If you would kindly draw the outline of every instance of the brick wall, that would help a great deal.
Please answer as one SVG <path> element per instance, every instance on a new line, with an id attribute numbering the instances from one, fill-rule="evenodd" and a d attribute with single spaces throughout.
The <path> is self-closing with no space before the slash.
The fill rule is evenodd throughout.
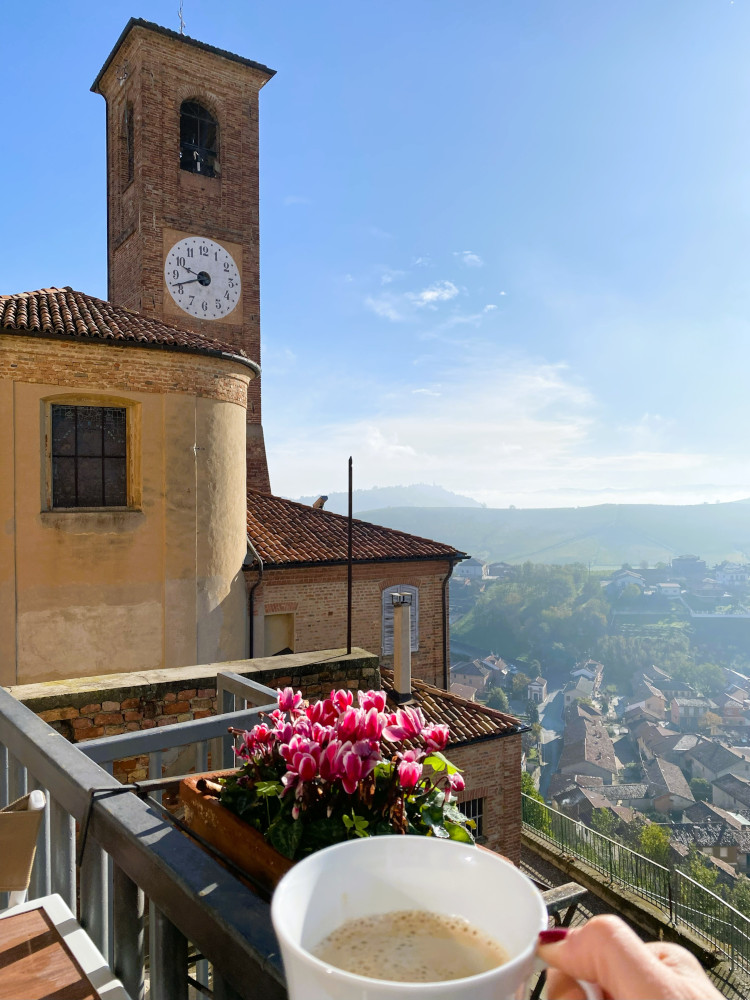
<path id="1" fill-rule="evenodd" d="M 480 741 L 474 744 L 447 750 L 446 754 L 451 761 L 463 770 L 467 788 L 459 795 L 459 802 L 484 797 L 483 830 L 486 846 L 503 854 L 516 864 L 520 863 L 521 817 L 521 733 L 514 733 L 494 739 Z"/>
<path id="2" fill-rule="evenodd" d="M 266 71 L 141 26 L 131 29 L 97 85 L 108 104 L 108 231 L 109 297 L 113 303 L 241 347 L 250 358 L 260 363 L 259 177 L 259 92 L 269 78 Z M 238 264 L 242 282 L 241 302 L 225 320 L 207 321 L 190 316 L 175 305 L 164 284 L 164 242 L 174 232 L 202 234 L 220 243 L 240 245 Z M 180 107 L 184 100 L 198 101 L 218 120 L 218 173 L 213 178 L 179 169 Z M 248 430 L 248 482 L 255 489 L 271 492 L 263 440 Z M 126 158 L 122 156 L 124 111 L 127 104 L 132 108 L 134 148 L 134 179 L 128 184 Z M 261 425 L 260 384 L 256 380 L 249 388 L 248 425 Z"/>
<path id="3" fill-rule="evenodd" d="M 250 370 L 236 363 L 206 356 L 131 346 L 102 345 L 96 343 L 7 335 L 0 338 L 0 378 L 26 383 L 71 387 L 83 392 L 90 391 L 105 392 L 109 391 L 161 393 L 183 393 L 230 402 L 246 407 Z"/>
<path id="4" fill-rule="evenodd" d="M 117 674 L 11 687 L 9 692 L 72 742 L 141 731 L 216 715 L 216 676 L 219 671 L 230 669 L 272 688 L 289 686 L 303 691 L 305 697 L 315 700 L 337 688 L 358 689 L 380 688 L 380 678 L 377 657 L 357 648 L 348 656 L 339 649 L 318 651 L 314 654 L 296 655 L 143 672 L 136 674 Z M 148 757 L 138 756 L 116 762 L 114 775 L 125 782 L 147 778 Z"/>
<path id="5" fill-rule="evenodd" d="M 353 566 L 352 625 L 352 641 L 356 646 L 381 652 L 381 623 L 382 591 L 389 586 L 408 584 L 419 589 L 419 651 L 412 653 L 412 676 L 443 688 L 443 638 L 442 583 L 450 569 L 449 561 L 444 561 L 362 564 Z M 277 613 L 293 613 L 295 617 L 295 652 L 340 646 L 346 643 L 347 593 L 347 566 L 321 566 L 321 567 L 276 569 L 266 570 L 254 596 L 254 629 L 262 631 L 262 615 Z M 249 587 L 257 580 L 257 571 L 245 573 Z M 392 656 L 382 656 L 382 666 L 392 667 Z"/>

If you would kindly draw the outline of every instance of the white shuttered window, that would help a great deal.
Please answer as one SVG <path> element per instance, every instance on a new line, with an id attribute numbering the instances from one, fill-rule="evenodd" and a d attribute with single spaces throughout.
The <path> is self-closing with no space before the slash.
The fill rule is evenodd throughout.
<path id="1" fill-rule="evenodd" d="M 382 655 L 393 655 L 393 631 L 394 609 L 391 597 L 392 593 L 408 593 L 412 595 L 412 602 L 410 608 L 410 618 L 411 652 L 418 652 L 419 618 L 419 594 L 417 586 L 405 585 L 393 585 L 382 591 Z"/>

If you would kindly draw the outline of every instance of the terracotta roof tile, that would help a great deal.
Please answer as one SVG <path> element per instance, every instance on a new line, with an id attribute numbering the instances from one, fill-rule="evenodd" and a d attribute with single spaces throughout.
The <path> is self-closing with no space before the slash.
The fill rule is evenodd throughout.
<path id="1" fill-rule="evenodd" d="M 457 747 L 477 740 L 503 737 L 528 729 L 519 720 L 507 714 L 490 708 L 478 702 L 470 701 L 420 680 L 412 679 L 412 705 L 420 708 L 428 722 L 437 725 L 448 725 L 451 735 L 449 747 Z M 389 705 L 392 711 L 397 707 L 392 697 L 394 691 L 393 672 L 381 667 L 381 680 L 383 689 L 389 697 Z M 415 745 L 408 741 L 404 741 L 409 746 Z"/>
<path id="2" fill-rule="evenodd" d="M 339 564 L 347 562 L 347 517 L 256 491 L 247 491 L 247 529 L 251 540 L 267 568 L 305 564 Z M 357 563 L 392 560 L 459 559 L 464 555 L 451 546 L 359 520 L 353 519 L 353 561 Z"/>
<path id="3" fill-rule="evenodd" d="M 31 292 L 0 296 L 0 333 L 97 341 L 104 344 L 164 349 L 217 356 L 229 356 L 257 371 L 258 367 L 238 347 L 169 325 L 66 287 L 43 289 Z"/>

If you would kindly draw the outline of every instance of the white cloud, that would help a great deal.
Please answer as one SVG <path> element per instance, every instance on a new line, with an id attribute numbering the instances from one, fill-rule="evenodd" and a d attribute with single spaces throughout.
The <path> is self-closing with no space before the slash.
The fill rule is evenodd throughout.
<path id="1" fill-rule="evenodd" d="M 491 303 L 484 305 L 483 311 L 484 313 L 488 313 L 492 311 L 497 309 L 497 305 L 492 303 Z"/>
<path id="2" fill-rule="evenodd" d="M 404 320 L 405 316 L 403 312 L 399 307 L 399 297 L 388 293 L 385 293 L 377 297 L 369 296 L 365 298 L 365 306 L 377 315 L 395 322 L 399 322 Z"/>
<path id="3" fill-rule="evenodd" d="M 432 389 L 426 388 L 415 388 L 411 390 L 413 395 L 423 395 L 433 397 L 438 397 L 443 396 L 441 392 Z"/>
<path id="4" fill-rule="evenodd" d="M 465 267 L 480 267 L 484 266 L 484 261 L 479 255 L 469 250 L 464 250 L 466 251 L 454 252 L 454 256 L 458 258 Z"/>
<path id="5" fill-rule="evenodd" d="M 434 308 L 436 303 L 441 302 L 448 301 L 454 298 L 459 294 L 459 290 L 453 282 L 445 280 L 438 282 L 419 292 L 413 293 L 407 293 L 407 297 L 419 307 L 426 307 Z"/>
<path id="6" fill-rule="evenodd" d="M 388 268 L 384 268 L 381 277 L 381 285 L 386 285 L 398 280 L 405 276 L 406 272 L 402 270 Z"/>
<path id="7" fill-rule="evenodd" d="M 412 262 L 412 266 L 419 267 L 429 267 L 432 263 L 431 259 L 429 255 L 423 255 L 421 256 L 417 256 Z"/>
<path id="8" fill-rule="evenodd" d="M 434 311 L 439 303 L 450 301 L 460 293 L 458 287 L 450 281 L 441 281 L 417 292 L 407 292 L 399 293 L 384 291 L 379 294 L 367 296 L 364 301 L 365 306 L 377 315 L 395 322 L 401 322 L 425 308 Z M 387 272 L 400 277 L 402 272 Z M 384 283 L 388 285 L 391 281 L 390 276 Z"/>

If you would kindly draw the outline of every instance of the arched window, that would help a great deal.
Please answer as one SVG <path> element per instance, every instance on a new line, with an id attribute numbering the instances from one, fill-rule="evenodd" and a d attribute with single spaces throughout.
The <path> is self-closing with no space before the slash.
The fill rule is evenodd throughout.
<path id="1" fill-rule="evenodd" d="M 181 104 L 180 115 L 180 165 L 181 169 L 211 177 L 215 176 L 219 171 L 217 158 L 218 152 L 218 122 L 198 101 L 186 101 Z"/>

